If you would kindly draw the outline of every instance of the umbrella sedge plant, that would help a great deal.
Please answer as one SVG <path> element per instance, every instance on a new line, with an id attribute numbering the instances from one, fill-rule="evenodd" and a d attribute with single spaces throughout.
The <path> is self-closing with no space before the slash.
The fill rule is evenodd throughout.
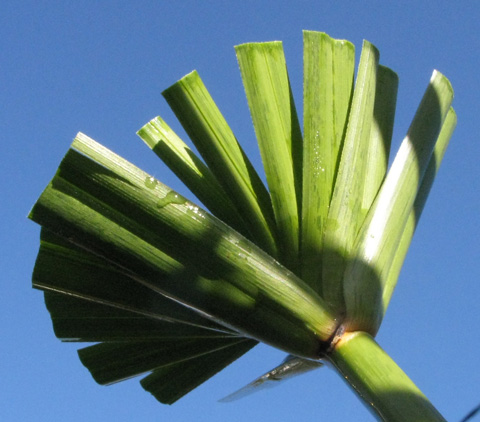
<path id="1" fill-rule="evenodd" d="M 143 374 L 141 385 L 163 403 L 172 404 L 262 341 L 290 354 L 284 363 L 259 379 L 256 386 L 274 376 L 288 377 L 330 363 L 379 419 L 390 421 L 443 421 L 442 416 L 375 340 L 424 205 L 456 123 L 451 84 L 440 72 L 434 71 L 406 135 L 389 169 L 388 165 L 395 112 L 398 78 L 393 71 L 379 63 L 379 52 L 371 43 L 364 41 L 356 73 L 354 45 L 319 32 L 304 31 L 303 131 L 296 111 L 281 42 L 249 43 L 235 48 L 266 177 L 266 187 L 197 73 L 191 72 L 162 93 L 200 155 L 196 153 L 158 116 L 137 131 L 141 139 L 162 159 L 203 205 L 197 205 L 83 134 L 78 134 L 53 178 L 28 216 L 42 226 L 39 252 L 33 274 L 33 286 L 43 291 L 56 336 L 63 340 L 97 343 L 79 350 L 79 358 L 99 384 L 109 384 Z"/>

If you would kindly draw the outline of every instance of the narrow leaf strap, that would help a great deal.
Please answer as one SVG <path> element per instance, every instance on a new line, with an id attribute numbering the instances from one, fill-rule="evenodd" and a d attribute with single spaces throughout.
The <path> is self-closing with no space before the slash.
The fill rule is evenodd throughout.
<path id="1" fill-rule="evenodd" d="M 278 41 L 268 43 L 252 43 L 240 45 L 235 48 L 245 90 L 263 162 L 272 202 L 278 234 L 278 240 L 282 263 L 295 272 L 298 268 L 299 246 L 299 219 L 301 203 L 302 151 L 302 137 L 290 87 L 282 44 Z"/>
<path id="2" fill-rule="evenodd" d="M 304 30 L 304 112 L 303 177 L 301 243 L 301 278 L 317 291 L 321 291 L 323 235 L 339 161 L 342 143 L 345 135 L 348 112 L 352 95 L 355 53 L 353 44 L 342 40 L 336 40 L 323 33 Z"/>

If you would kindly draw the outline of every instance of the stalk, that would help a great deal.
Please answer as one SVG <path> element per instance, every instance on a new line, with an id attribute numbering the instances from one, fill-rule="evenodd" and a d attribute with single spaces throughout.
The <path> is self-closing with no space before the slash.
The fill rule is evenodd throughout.
<path id="1" fill-rule="evenodd" d="M 375 341 L 369 334 L 363 332 L 345 333 L 336 345 L 329 357 L 331 362 L 369 409 L 382 420 L 390 422 L 447 422 L 424 395 L 401 369 Z"/>

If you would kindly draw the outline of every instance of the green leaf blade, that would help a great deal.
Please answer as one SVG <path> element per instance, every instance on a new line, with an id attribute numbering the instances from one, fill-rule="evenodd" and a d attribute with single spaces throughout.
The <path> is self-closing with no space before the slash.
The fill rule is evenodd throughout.
<path id="1" fill-rule="evenodd" d="M 304 30 L 304 122 L 303 179 L 301 239 L 301 278 L 317 291 L 321 291 L 322 264 L 321 260 L 324 228 L 327 217 L 342 144 L 346 128 L 346 122 L 352 94 L 354 70 L 354 44 L 340 40 L 335 40 L 323 33 Z"/>
<path id="2" fill-rule="evenodd" d="M 379 54 L 377 49 L 371 44 L 365 41 L 363 45 L 359 66 L 342 154 L 325 228 L 322 274 L 322 296 L 337 309 L 344 309 L 344 303 L 342 283 L 344 271 L 351 254 L 355 237 L 363 221 L 363 215 L 361 206 L 366 180 L 367 169 L 369 165 L 368 154 L 374 109 Z"/>
<path id="3" fill-rule="evenodd" d="M 203 383 L 227 366 L 233 362 L 257 344 L 252 340 L 248 340 L 186 361 L 156 369 L 148 376 L 141 380 L 141 384 L 144 389 L 149 392 L 160 402 L 166 404 L 172 404 Z"/>
<path id="4" fill-rule="evenodd" d="M 291 92 L 282 44 L 278 41 L 269 43 L 253 43 L 240 45 L 235 48 L 245 90 L 263 162 L 273 207 L 278 234 L 278 242 L 282 263 L 294 271 L 298 270 L 299 247 L 299 220 L 301 199 L 302 136 Z"/>
<path id="5" fill-rule="evenodd" d="M 167 339 L 218 338 L 238 337 L 233 333 L 229 334 L 225 331 L 206 329 L 193 325 L 175 322 L 164 318 L 156 318 L 89 300 L 82 299 L 69 295 L 45 291 L 45 302 L 51 317 L 56 337 L 63 341 L 88 342 L 124 342 Z M 208 324 L 207 319 L 204 324 Z"/>
<path id="6" fill-rule="evenodd" d="M 177 176 L 190 190 L 214 215 L 252 240 L 248 227 L 239 213 L 212 172 L 160 117 L 156 117 L 140 129 L 137 133 L 140 137 L 153 151 Z"/>
<path id="7" fill-rule="evenodd" d="M 192 72 L 163 92 L 163 95 L 216 178 L 223 187 L 248 226 L 250 232 L 255 239 L 256 243 L 273 256 L 277 255 L 275 240 L 275 226 L 272 207 L 269 195 L 263 183 L 237 141 L 233 133 L 200 78 L 197 72 Z"/>
<path id="8" fill-rule="evenodd" d="M 385 310 L 382 298 L 387 275 L 422 181 L 444 121 L 449 111 L 453 96 L 453 90 L 447 78 L 435 70 L 407 134 L 398 152 L 359 236 L 355 248 L 355 259 L 350 262 L 345 272 L 344 287 L 347 309 L 347 324 L 351 329 L 365 331 L 375 334 L 378 329 Z"/>
<path id="9" fill-rule="evenodd" d="M 94 306 L 99 305 L 105 308 L 118 309 L 138 316 L 147 317 L 160 322 L 176 323 L 213 330 L 212 335 L 216 332 L 231 332 L 172 300 L 138 282 L 132 275 L 124 269 L 70 243 L 42 228 L 41 235 L 41 244 L 33 274 L 33 287 L 45 291 L 46 296 L 56 292 L 64 298 L 62 303 L 67 302 L 69 298 L 85 303 L 91 303 L 91 312 L 96 312 Z M 77 303 L 65 308 L 50 300 L 46 305 L 52 313 L 52 320 L 57 316 L 73 316 L 75 309 L 83 306 Z M 97 335 L 93 331 L 88 335 Z M 48 306 L 49 302 L 54 308 Z"/>
<path id="10" fill-rule="evenodd" d="M 382 296 L 383 308 L 383 314 L 385 314 L 389 304 L 408 250 L 428 196 L 452 135 L 457 123 L 457 117 L 453 108 L 450 108 L 436 143 L 434 151 L 427 168 L 415 200 L 414 204 L 407 221 L 396 252 L 390 267 L 387 272 L 386 281 Z"/>
<path id="11" fill-rule="evenodd" d="M 368 164 L 365 173 L 365 182 L 363 186 L 362 202 L 360 215 L 360 220 L 363 221 L 375 199 L 386 175 L 388 165 L 394 122 L 398 84 L 398 76 L 390 69 L 384 66 L 379 65 L 377 71 L 377 77 L 373 120 L 371 126 L 370 139 L 368 144 L 367 159 Z"/>
<path id="12" fill-rule="evenodd" d="M 98 344 L 81 349 L 78 352 L 81 361 L 89 370 L 96 382 L 106 385 L 125 380 L 155 369 L 184 361 L 201 356 L 226 347 L 235 345 L 246 341 L 243 339 L 183 339 L 148 341 L 142 341 L 103 343 Z"/>
<path id="13" fill-rule="evenodd" d="M 299 279 L 242 236 L 192 203 L 179 196 L 159 182 L 155 187 L 144 185 L 150 177 L 129 163 L 85 137 L 79 137 L 73 144 L 81 153 L 71 150 L 63 161 L 58 173 L 34 207 L 30 217 L 40 224 L 126 269 L 136 280 L 161 293 L 200 311 L 220 324 L 251 337 L 283 349 L 289 353 L 307 357 L 317 357 L 320 342 L 328 339 L 335 329 L 335 317 L 321 299 Z"/>

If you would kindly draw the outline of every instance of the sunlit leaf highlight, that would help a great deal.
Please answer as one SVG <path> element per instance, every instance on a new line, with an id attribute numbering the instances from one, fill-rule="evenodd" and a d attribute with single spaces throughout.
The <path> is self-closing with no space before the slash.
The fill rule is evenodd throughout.
<path id="1" fill-rule="evenodd" d="M 79 358 L 99 384 L 109 384 L 142 375 L 141 386 L 163 404 L 173 404 L 261 342 L 286 351 L 288 359 L 224 400 L 229 401 L 330 362 L 378 417 L 391 422 L 414 420 L 433 422 L 445 421 L 428 400 L 374 339 L 389 305 L 406 254 L 458 118 L 451 106 L 454 92 L 447 78 L 435 70 L 411 125 L 389 169 L 398 84 L 396 72 L 381 64 L 378 49 L 365 40 L 355 76 L 355 50 L 353 44 L 316 31 L 303 31 L 303 135 L 295 106 L 282 42 L 248 43 L 234 47 L 263 164 L 266 186 L 196 71 L 189 73 L 162 93 L 189 137 L 183 141 L 161 117 L 154 118 L 137 131 L 139 136 L 191 191 L 202 205 L 186 198 L 84 134 L 78 134 L 53 177 L 28 216 L 42 226 L 39 250 L 32 278 L 34 287 L 43 291 L 55 335 L 63 341 L 95 343 L 79 350 Z"/>

